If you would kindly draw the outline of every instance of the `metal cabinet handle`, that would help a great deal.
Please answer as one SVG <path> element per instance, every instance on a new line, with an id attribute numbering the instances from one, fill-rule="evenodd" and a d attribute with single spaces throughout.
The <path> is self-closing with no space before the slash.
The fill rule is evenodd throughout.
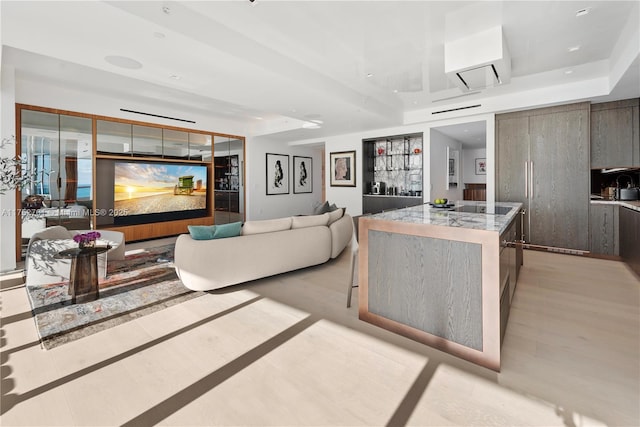
<path id="1" fill-rule="evenodd" d="M 534 163 L 532 160 L 530 163 L 531 171 L 530 175 L 531 187 L 531 191 L 530 191 L 532 200 L 534 197 L 534 189 L 535 185 L 534 178 Z"/>
<path id="2" fill-rule="evenodd" d="M 528 189 L 529 185 L 528 180 L 528 161 L 525 161 L 524 164 L 525 183 L 525 193 L 524 195 L 525 199 L 528 198 Z"/>

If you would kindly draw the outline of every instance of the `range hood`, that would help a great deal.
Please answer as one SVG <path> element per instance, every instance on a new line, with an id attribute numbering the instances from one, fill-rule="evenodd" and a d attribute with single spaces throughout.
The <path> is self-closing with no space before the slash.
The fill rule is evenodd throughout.
<path id="1" fill-rule="evenodd" d="M 511 76 L 511 60 L 501 26 L 497 26 L 486 30 L 445 43 L 444 49 L 445 65 L 445 73 L 462 91 L 467 92 L 509 83 Z"/>
<path id="2" fill-rule="evenodd" d="M 640 168 L 630 167 L 616 167 L 612 168 L 604 168 L 600 170 L 601 173 L 606 174 L 611 173 L 622 172 L 640 170 Z"/>

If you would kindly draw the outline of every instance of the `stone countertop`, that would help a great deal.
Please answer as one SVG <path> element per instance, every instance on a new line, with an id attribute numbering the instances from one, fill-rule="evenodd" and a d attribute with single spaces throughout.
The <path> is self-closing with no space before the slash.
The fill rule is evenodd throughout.
<path id="1" fill-rule="evenodd" d="M 492 211 L 492 205 L 485 202 L 469 201 L 457 201 L 453 207 L 447 208 L 437 208 L 427 204 L 384 212 L 367 216 L 367 218 L 378 220 L 396 221 L 419 224 L 466 228 L 470 229 L 503 232 L 512 221 L 515 216 L 522 207 L 522 203 L 508 202 L 496 202 L 495 207 L 501 207 L 512 208 L 507 214 L 502 215 L 498 214 L 458 212 L 450 210 L 462 206 L 486 206 L 487 210 Z"/>
<path id="2" fill-rule="evenodd" d="M 640 212 L 640 201 L 626 201 L 606 200 L 591 200 L 590 203 L 593 204 L 614 204 L 626 207 L 633 210 L 638 211 Z"/>

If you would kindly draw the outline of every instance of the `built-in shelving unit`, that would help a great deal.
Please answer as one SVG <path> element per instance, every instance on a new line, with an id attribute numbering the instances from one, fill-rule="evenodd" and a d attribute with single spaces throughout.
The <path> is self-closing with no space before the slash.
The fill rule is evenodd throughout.
<path id="1" fill-rule="evenodd" d="M 185 170 L 202 166 L 206 167 L 206 177 L 202 176 L 200 180 L 212 185 L 213 181 L 213 133 L 101 117 L 96 119 L 95 148 L 96 174 L 104 179 L 95 182 L 96 194 L 95 200 L 94 223 L 96 228 L 115 230 L 123 232 L 127 241 L 156 238 L 187 232 L 187 225 L 206 225 L 213 224 L 213 192 L 204 188 L 200 191 L 201 197 L 206 196 L 201 213 L 196 215 L 186 211 L 182 218 L 180 212 L 165 213 L 161 211 L 149 222 L 134 224 L 123 224 L 118 221 L 119 211 L 114 193 L 118 184 L 114 179 L 114 170 L 116 165 L 126 162 L 145 170 L 154 169 L 158 171 L 164 168 L 174 170 L 178 168 Z M 179 195 L 192 194 L 191 189 L 178 188 L 180 184 L 177 180 L 175 193 Z M 143 198 L 139 203 L 145 203 Z M 143 185 L 145 180 L 140 181 Z"/>
<path id="2" fill-rule="evenodd" d="M 34 232 L 49 225 L 60 224 L 72 228 L 110 229 L 124 232 L 126 241 L 135 241 L 186 233 L 188 224 L 205 225 L 214 223 L 215 192 L 214 169 L 214 138 L 237 141 L 240 147 L 244 147 L 244 137 L 135 121 L 29 105 L 16 104 L 17 132 L 17 149 L 29 162 L 29 166 L 38 172 L 39 180 L 16 194 L 16 206 L 22 206 L 27 196 L 42 196 L 44 203 L 41 212 L 47 211 L 41 220 L 37 213 L 26 220 L 16 218 L 16 256 L 20 259 L 24 242 Z M 115 220 L 119 212 L 115 200 L 115 165 L 125 163 L 140 167 L 147 166 L 173 168 L 181 173 L 171 175 L 171 180 L 155 187 L 142 173 L 137 174 L 142 187 L 146 186 L 150 196 L 147 200 L 141 199 L 139 205 L 158 205 L 150 202 L 152 193 L 171 193 L 176 196 L 193 195 L 201 201 L 188 213 L 179 209 L 170 214 L 160 209 L 154 213 L 151 207 L 152 219 L 138 223 Z M 222 156 L 229 165 L 225 172 L 230 192 L 243 174 L 243 163 L 229 156 Z M 130 192 L 137 191 L 132 185 Z"/>
<path id="3" fill-rule="evenodd" d="M 215 197 L 214 204 L 216 212 L 231 212 L 240 213 L 239 194 L 240 177 L 239 174 L 239 155 L 228 155 L 226 156 L 216 156 L 214 159 L 214 185 Z"/>
<path id="4" fill-rule="evenodd" d="M 386 210 L 417 205 L 422 203 L 423 163 L 423 133 L 410 134 L 382 137 L 363 140 L 364 165 L 363 174 L 363 213 L 374 213 Z"/>

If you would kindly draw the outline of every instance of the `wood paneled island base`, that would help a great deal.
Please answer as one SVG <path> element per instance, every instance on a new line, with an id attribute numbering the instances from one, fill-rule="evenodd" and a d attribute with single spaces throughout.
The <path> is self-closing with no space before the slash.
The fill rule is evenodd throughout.
<path id="1" fill-rule="evenodd" d="M 520 207 L 519 203 L 499 203 L 503 207 L 513 208 L 505 215 L 441 210 L 427 206 L 419 206 L 360 218 L 359 227 L 360 254 L 359 263 L 359 318 L 363 320 L 496 371 L 500 371 L 501 326 L 506 324 L 504 304 L 508 304 L 515 285 L 515 274 L 510 266 L 510 259 L 515 265 L 515 244 L 506 244 L 515 240 L 514 230 Z M 465 201 L 464 205 L 477 205 Z"/>

